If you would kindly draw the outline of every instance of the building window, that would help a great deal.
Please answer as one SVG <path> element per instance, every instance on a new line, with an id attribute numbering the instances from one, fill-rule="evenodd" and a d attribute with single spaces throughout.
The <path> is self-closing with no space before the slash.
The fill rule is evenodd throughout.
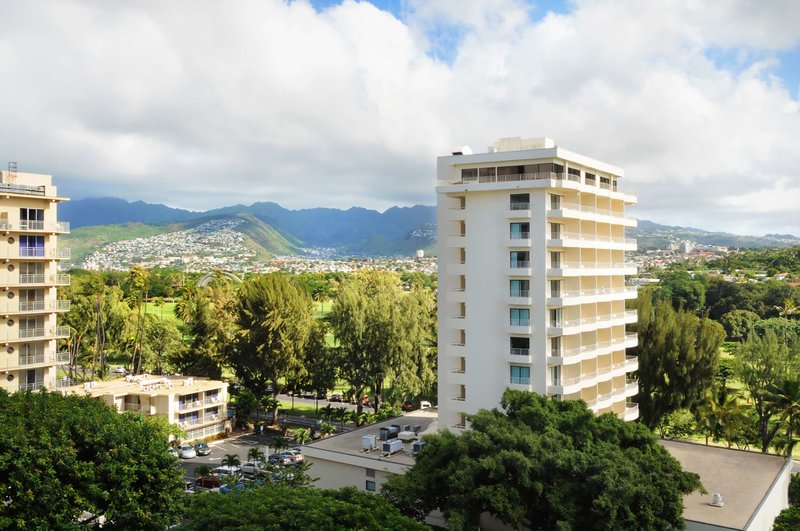
<path id="1" fill-rule="evenodd" d="M 559 280 L 551 280 L 550 283 L 550 296 L 553 297 L 560 297 L 561 295 L 561 281 Z"/>
<path id="2" fill-rule="evenodd" d="M 550 366 L 550 378 L 552 386 L 561 386 L 560 372 L 561 374 L 561 366 Z"/>
<path id="3" fill-rule="evenodd" d="M 530 210 L 530 194 L 510 194 L 510 210 Z"/>
<path id="4" fill-rule="evenodd" d="M 550 266 L 551 268 L 555 268 L 557 269 L 561 267 L 561 252 L 551 252 L 550 255 Z"/>
<path id="5" fill-rule="evenodd" d="M 510 368 L 510 383 L 515 384 L 526 385 L 530 385 L 530 367 L 517 366 L 513 365 Z"/>
<path id="6" fill-rule="evenodd" d="M 551 210 L 559 210 L 561 207 L 561 197 L 560 195 L 550 194 L 550 206 Z"/>
<path id="7" fill-rule="evenodd" d="M 510 239 L 530 239 L 530 223 L 510 223 Z"/>
<path id="8" fill-rule="evenodd" d="M 510 297 L 520 297 L 525 298 L 529 297 L 530 292 L 529 289 L 529 280 L 510 280 Z"/>
<path id="9" fill-rule="evenodd" d="M 562 308 L 554 308 L 549 310 L 550 322 L 550 327 L 560 327 L 562 324 Z"/>
<path id="10" fill-rule="evenodd" d="M 510 251 L 510 268 L 530 268 L 530 255 L 528 251 Z"/>
<path id="11" fill-rule="evenodd" d="M 20 226 L 21 230 L 44 230 L 44 209 L 22 208 L 20 210 Z"/>
<path id="12" fill-rule="evenodd" d="M 376 482 L 372 480 L 366 480 L 366 486 L 365 484 L 366 491 L 373 492 L 377 491 L 376 490 Z"/>
<path id="13" fill-rule="evenodd" d="M 561 224 L 557 223 L 550 223 L 550 238 L 553 239 L 560 239 L 561 237 Z"/>
<path id="14" fill-rule="evenodd" d="M 34 236 L 22 235 L 20 238 L 20 256 L 27 257 L 42 257 L 45 255 L 44 250 L 44 236 Z"/>
<path id="15" fill-rule="evenodd" d="M 375 470 L 373 469 L 367 468 L 366 470 L 365 468 L 367 478 L 375 478 Z"/>
<path id="16" fill-rule="evenodd" d="M 462 181 L 466 182 L 473 181 L 477 180 L 478 174 L 478 170 L 475 168 L 471 169 L 462 169 L 461 172 Z"/>
<path id="17" fill-rule="evenodd" d="M 561 336 L 558 336 L 550 338 L 550 356 L 558 357 L 562 356 L 561 345 Z"/>
<path id="18" fill-rule="evenodd" d="M 512 308 L 510 311 L 510 326 L 530 326 L 530 309 L 525 309 Z"/>
<path id="19" fill-rule="evenodd" d="M 530 338 L 526 337 L 510 337 L 510 354 L 513 355 L 528 356 L 530 352 Z"/>

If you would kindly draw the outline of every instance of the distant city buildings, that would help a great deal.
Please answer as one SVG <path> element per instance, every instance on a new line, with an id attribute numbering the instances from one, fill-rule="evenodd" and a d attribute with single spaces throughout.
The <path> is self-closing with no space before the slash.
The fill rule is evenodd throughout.
<path id="1" fill-rule="evenodd" d="M 58 299 L 57 286 L 69 285 L 69 275 L 59 274 L 59 261 L 70 257 L 69 249 L 58 246 L 58 234 L 69 233 L 69 223 L 58 222 L 57 209 L 59 202 L 68 200 L 59 196 L 50 175 L 16 172 L 16 164 L 10 163 L 8 171 L 0 171 L 0 229 L 4 235 L 0 246 L 0 285 L 3 293 L 0 302 L 0 313 L 3 317 L 0 334 L 0 388 L 10 392 L 21 390 L 55 389 L 70 383 L 65 379 L 58 379 L 58 367 L 69 362 L 69 353 L 57 351 L 57 339 L 70 337 L 70 329 L 66 326 L 57 326 L 56 314 L 69 311 L 71 301 Z"/>
<path id="2" fill-rule="evenodd" d="M 636 273 L 636 266 L 625 261 L 625 253 L 636 249 L 636 241 L 625 237 L 625 229 L 637 225 L 635 220 L 625 215 L 625 207 L 637 199 L 617 188 L 622 169 L 560 148 L 547 138 L 529 139 L 512 138 L 498 140 L 487 153 L 473 154 L 465 149 L 438 159 L 439 363 L 439 425 L 453 429 L 468 428 L 467 415 L 497 406 L 506 387 L 567 399 L 583 399 L 596 414 L 612 412 L 629 421 L 638 418 L 638 405 L 631 400 L 638 393 L 638 383 L 626 376 L 638 368 L 637 358 L 626 355 L 626 349 L 637 345 L 636 334 L 626 333 L 626 325 L 637 321 L 636 311 L 625 310 L 625 301 L 637 297 L 637 289 L 626 286 L 625 277 Z"/>

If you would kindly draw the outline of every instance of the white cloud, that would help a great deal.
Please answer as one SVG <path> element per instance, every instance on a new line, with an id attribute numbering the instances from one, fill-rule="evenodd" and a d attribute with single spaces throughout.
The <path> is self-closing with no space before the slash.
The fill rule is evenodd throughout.
<path id="1" fill-rule="evenodd" d="M 58 185 L 90 195 L 116 195 L 198 209 L 266 199 L 288 206 L 374 207 L 432 202 L 436 156 L 464 142 L 479 150 L 501 136 L 550 136 L 563 146 L 626 168 L 625 187 L 641 195 L 636 215 L 662 222 L 741 232 L 800 232 L 800 217 L 794 214 L 800 170 L 800 107 L 779 76 L 778 53 L 800 46 L 795 24 L 800 17 L 800 2 L 643 2 L 631 0 L 579 0 L 568 14 L 546 14 L 523 1 L 410 1 L 402 20 L 365 2 L 348 1 L 318 12 L 308 3 L 271 0 L 113 3 L 73 0 L 6 3 L 0 17 L 0 146 L 0 156 L 19 161 L 21 169 L 54 173 Z M 732 67 L 718 59 L 732 56 Z"/>

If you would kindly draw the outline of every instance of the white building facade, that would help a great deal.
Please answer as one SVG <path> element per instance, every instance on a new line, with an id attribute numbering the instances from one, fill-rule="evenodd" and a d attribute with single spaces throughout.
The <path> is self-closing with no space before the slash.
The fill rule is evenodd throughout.
<path id="1" fill-rule="evenodd" d="M 625 277 L 636 273 L 636 268 L 625 261 L 625 252 L 636 250 L 636 241 L 625 237 L 625 228 L 636 226 L 636 220 L 625 216 L 625 206 L 636 203 L 636 198 L 619 190 L 618 183 L 623 174 L 620 168 L 562 149 L 547 138 L 528 139 L 512 138 L 498 140 L 485 154 L 471 154 L 467 148 L 438 159 L 437 205 L 439 272 L 438 286 L 439 426 L 454 429 L 467 428 L 466 415 L 497 406 L 506 387 L 567 399 L 584 399 L 595 413 L 613 412 L 627 420 L 638 418 L 638 408 L 634 401 L 638 385 L 627 375 L 638 368 L 637 360 L 625 351 L 637 344 L 636 335 L 626 332 L 626 325 L 637 321 L 636 311 L 625 310 L 625 301 L 636 297 L 636 288 L 626 286 Z"/>
<path id="2" fill-rule="evenodd" d="M 69 353 L 57 349 L 57 340 L 69 338 L 70 327 L 57 325 L 57 315 L 70 310 L 70 301 L 59 299 L 57 287 L 69 285 L 69 275 L 59 273 L 58 262 L 70 256 L 70 250 L 58 245 L 58 236 L 69 232 L 69 224 L 58 221 L 57 205 L 68 198 L 59 196 L 50 175 L 17 172 L 13 162 L 7 171 L 0 171 L 0 229 L 4 238 L 0 242 L 0 287 L 3 291 L 0 306 L 3 321 L 0 325 L 0 372 L 0 388 L 10 392 L 47 388 L 52 390 L 69 385 L 69 381 L 59 374 L 59 367 L 69 362 Z"/>

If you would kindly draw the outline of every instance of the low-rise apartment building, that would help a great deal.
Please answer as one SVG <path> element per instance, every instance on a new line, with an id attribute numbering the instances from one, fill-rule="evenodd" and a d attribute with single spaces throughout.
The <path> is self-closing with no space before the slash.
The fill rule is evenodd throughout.
<path id="1" fill-rule="evenodd" d="M 96 397 L 113 406 L 120 412 L 130 411 L 152 416 L 162 416 L 181 428 L 187 433 L 186 441 L 199 439 L 215 435 L 230 427 L 227 414 L 228 391 L 226 382 L 197 377 L 136 375 L 108 381 L 90 382 L 65 388 L 64 392 L 69 394 Z"/>

